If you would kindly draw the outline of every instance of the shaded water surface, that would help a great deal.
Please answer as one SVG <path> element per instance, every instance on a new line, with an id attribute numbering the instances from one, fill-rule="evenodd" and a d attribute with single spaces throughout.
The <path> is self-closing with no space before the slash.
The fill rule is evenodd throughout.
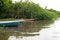
<path id="1" fill-rule="evenodd" d="M 3 33 L 5 36 L 2 35 L 2 37 L 0 37 L 2 39 L 2 37 L 6 37 L 5 39 L 7 39 L 7 40 L 60 40 L 60 31 L 59 30 L 60 30 L 60 24 L 59 24 L 60 23 L 60 19 L 58 19 L 54 21 L 53 20 L 40 20 L 40 21 L 34 21 L 34 22 L 25 22 L 17 27 L 6 27 L 1 29 L 3 29 L 3 32 L 0 33 L 1 34 Z M 4 39 L 3 39 L 4 40 Z"/>

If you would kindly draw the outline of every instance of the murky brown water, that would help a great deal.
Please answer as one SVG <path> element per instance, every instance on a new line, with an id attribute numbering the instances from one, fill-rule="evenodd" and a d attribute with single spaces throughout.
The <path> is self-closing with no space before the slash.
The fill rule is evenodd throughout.
<path id="1" fill-rule="evenodd" d="M 11 33 L 14 35 L 9 35 L 8 40 L 60 40 L 60 26 L 59 22 L 60 24 L 60 19 L 58 19 L 54 21 L 50 20 L 43 20 L 32 22 L 25 22 L 19 26 L 17 27 L 8 27 L 4 28 L 4 31 L 8 32 L 9 31 L 19 32 L 20 35 L 18 36 L 15 35 L 17 34 Z"/>

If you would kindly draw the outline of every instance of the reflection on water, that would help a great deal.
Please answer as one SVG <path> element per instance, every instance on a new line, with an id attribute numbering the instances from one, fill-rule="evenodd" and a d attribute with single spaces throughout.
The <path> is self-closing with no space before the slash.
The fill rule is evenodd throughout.
<path id="1" fill-rule="evenodd" d="M 41 33 L 40 38 L 43 40 L 60 40 L 60 20 L 59 18 L 56 22 L 55 20 L 55 23 L 51 25 L 51 28 L 44 29 L 40 31 L 40 35 Z"/>
<path id="2" fill-rule="evenodd" d="M 53 24 L 49 25 L 50 27 L 51 28 L 47 28 L 40 30 L 39 29 L 39 34 L 41 35 L 36 36 L 32 36 L 24 37 L 23 35 L 23 39 L 21 36 L 15 37 L 17 36 L 10 36 L 8 40 L 12 40 L 10 39 L 15 40 L 60 40 L 60 26 L 59 22 L 60 24 L 60 19 L 57 19 Z M 12 37 L 13 37 L 13 38 L 12 39 Z"/>
<path id="3" fill-rule="evenodd" d="M 57 19 L 53 24 L 49 25 L 50 27 L 51 28 L 47 28 L 40 30 L 38 30 L 40 35 L 36 36 L 32 36 L 24 37 L 24 35 L 22 39 L 21 36 L 15 37 L 17 36 L 10 36 L 8 40 L 14 39 L 15 40 L 60 40 L 60 26 L 59 22 L 60 24 L 60 19 Z M 46 25 L 44 23 L 41 24 Z M 40 24 L 39 23 L 39 25 L 40 25 Z M 38 29 L 39 29 L 39 28 L 38 27 Z M 12 37 L 14 38 L 11 38 Z"/>
<path id="4" fill-rule="evenodd" d="M 12 31 L 25 32 L 33 33 L 34 32 L 38 32 L 43 28 L 48 28 L 51 23 L 52 25 L 54 21 L 52 20 L 42 20 L 38 21 L 30 22 L 25 22 L 17 27 L 6 27 L 3 29 L 7 31 L 8 30 Z"/>
<path id="5" fill-rule="evenodd" d="M 8 39 L 8 40 L 40 40 L 42 36 L 42 40 L 45 38 L 43 38 L 44 36 L 47 36 L 45 34 L 46 27 L 48 29 L 51 29 L 47 27 L 51 27 L 52 28 L 53 26 L 50 26 L 55 24 L 53 20 L 40 20 L 40 21 L 34 21 L 34 22 L 25 22 L 17 27 L 5 27 L 5 28 L 2 28 L 3 30 L 2 30 L 3 32 L 0 33 L 0 35 L 2 35 L 2 36 L 0 36 L 0 38 L 1 40 L 5 40 L 6 39 L 7 40 Z M 48 35 L 46 30 L 46 34 Z M 59 20 L 57 20 L 57 23 Z M 18 36 L 16 37 L 16 35 Z M 0 31 L 2 31 L 0 30 Z M 48 32 L 49 33 L 49 32 Z M 4 36 L 5 35 L 5 36 Z M 9 37 L 9 38 L 8 37 Z M 4 39 L 3 39 L 4 38 Z"/>

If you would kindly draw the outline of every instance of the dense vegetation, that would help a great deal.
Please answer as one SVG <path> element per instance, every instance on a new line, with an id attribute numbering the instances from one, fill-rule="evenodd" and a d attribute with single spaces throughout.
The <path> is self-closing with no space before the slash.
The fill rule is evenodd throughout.
<path id="1" fill-rule="evenodd" d="M 60 11 L 58 11 L 51 9 L 46 9 L 48 10 L 52 12 L 53 12 L 57 13 L 60 18 Z"/>
<path id="2" fill-rule="evenodd" d="M 40 20 L 44 19 L 42 20 L 47 19 L 54 19 L 58 17 L 58 16 L 57 12 L 52 11 L 45 9 L 43 9 L 43 8 L 38 5 L 40 4 L 36 4 L 32 2 L 26 1 L 22 2 L 22 1 L 14 3 L 12 3 L 12 1 L 7 0 L 3 1 L 5 0 L 0 0 L 0 16 L 1 20 L 3 17 L 3 19 L 8 18 L 20 19 L 21 18 L 30 19 L 31 18 L 42 19 Z"/>

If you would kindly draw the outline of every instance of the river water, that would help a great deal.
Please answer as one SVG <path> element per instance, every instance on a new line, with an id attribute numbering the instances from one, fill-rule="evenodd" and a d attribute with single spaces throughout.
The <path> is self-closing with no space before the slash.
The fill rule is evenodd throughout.
<path id="1" fill-rule="evenodd" d="M 14 31 L 19 32 L 22 34 L 16 37 L 17 36 L 13 35 L 8 37 L 8 40 L 60 40 L 60 18 L 58 18 L 58 19 L 54 21 L 50 20 L 43 20 L 32 22 L 26 22 L 21 25 L 17 28 L 7 28 L 4 30 L 10 30 Z"/>
<path id="2" fill-rule="evenodd" d="M 26 25 L 26 22 L 24 26 L 27 27 L 28 26 L 28 28 L 25 28 L 25 29 L 23 28 L 24 30 L 22 30 L 22 33 L 25 32 L 24 34 L 27 34 L 22 36 L 17 36 L 17 37 L 16 36 L 11 36 L 8 38 L 8 40 L 60 40 L 60 19 L 55 20 L 54 22 L 53 21 L 37 21 L 37 22 L 33 22 L 33 23 L 27 23 L 27 25 Z M 34 26 L 33 28 L 31 26 Z M 28 26 L 28 25 L 30 25 Z M 41 23 L 41 24 L 40 24 Z M 32 24 L 33 24 L 33 25 Z M 30 26 L 30 27 L 29 26 Z M 38 26 L 38 27 L 37 26 Z M 29 34 L 29 35 L 28 34 Z M 27 36 L 28 35 L 28 36 Z"/>

